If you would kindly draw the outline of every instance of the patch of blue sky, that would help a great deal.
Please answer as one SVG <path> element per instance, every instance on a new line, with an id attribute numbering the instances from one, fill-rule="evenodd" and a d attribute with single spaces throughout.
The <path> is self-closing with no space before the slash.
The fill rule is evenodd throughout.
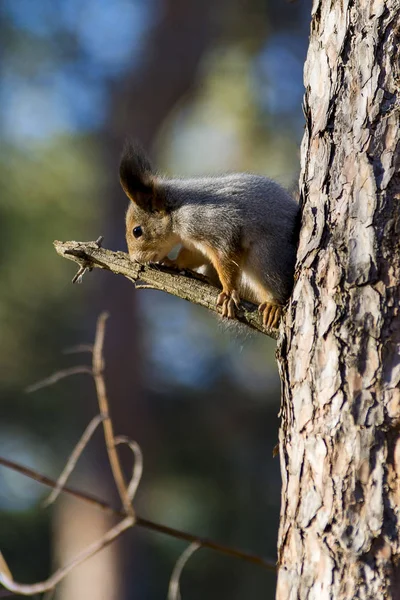
<path id="1" fill-rule="evenodd" d="M 191 340 L 188 336 L 182 335 L 177 335 L 176 332 L 162 335 L 152 349 L 152 358 L 156 367 L 154 371 L 157 375 L 157 383 L 162 384 L 166 381 L 176 384 L 202 389 L 206 389 L 212 386 L 221 371 L 221 364 L 215 359 L 215 355 L 208 350 L 203 340 Z"/>
<path id="2" fill-rule="evenodd" d="M 30 0 L 3 0 L 2 5 L 3 15 L 9 18 L 16 27 L 27 30 L 39 36 L 46 36 L 53 33 L 58 20 L 59 8 L 63 0 Z"/>
<path id="3" fill-rule="evenodd" d="M 3 135 L 15 143 L 23 142 L 27 138 L 36 138 L 41 139 L 62 133 L 73 133 L 79 131 L 93 129 L 101 125 L 104 117 L 105 105 L 104 93 L 101 85 L 94 85 L 88 86 L 80 79 L 57 71 L 37 81 L 28 80 L 9 74 L 4 74 L 1 92 L 1 123 Z"/>
<path id="4" fill-rule="evenodd" d="M 54 73 L 52 80 L 52 87 L 56 90 L 57 98 L 57 102 L 63 102 L 67 107 L 70 117 L 71 128 L 75 130 L 92 130 L 101 127 L 106 117 L 107 103 L 108 94 L 102 78 L 91 77 L 89 80 L 83 78 L 75 68 L 63 69 Z"/>
<path id="5" fill-rule="evenodd" d="M 5 15 L 17 27 L 25 29 L 36 35 L 48 35 L 49 53 L 50 58 L 52 45 L 57 39 L 57 31 L 71 32 L 76 38 L 78 43 L 75 54 L 76 60 L 63 60 L 62 47 L 57 46 L 58 59 L 39 61 L 35 77 L 18 77 L 12 70 L 17 59 L 23 62 L 25 54 L 12 56 L 3 65 L 1 96 L 1 117 L 3 133 L 16 142 L 24 136 L 42 138 L 66 132 L 70 133 L 95 129 L 103 125 L 108 97 L 106 87 L 107 79 L 120 75 L 127 66 L 131 68 L 139 58 L 145 33 L 152 23 L 152 12 L 157 0 L 142 1 L 112 0 L 36 0 L 4 0 L 3 10 Z"/>
<path id="6" fill-rule="evenodd" d="M 63 6 L 63 14 L 66 27 L 77 36 L 81 47 L 93 61 L 100 63 L 106 74 L 111 75 L 117 75 L 128 65 L 132 66 L 140 53 L 144 36 L 151 23 L 153 1 L 146 1 L 108 0 L 67 0 Z"/>
<path id="7" fill-rule="evenodd" d="M 140 303 L 149 329 L 150 335 L 147 340 L 150 358 L 151 380 L 155 388 L 167 382 L 191 387 L 207 389 L 220 377 L 225 365 L 223 354 L 213 345 L 215 321 L 212 321 L 212 327 L 206 326 L 202 319 L 196 319 L 193 313 L 198 309 L 163 294 L 148 291 L 139 296 Z"/>
<path id="8" fill-rule="evenodd" d="M 252 76 L 257 98 L 263 108 L 272 114 L 282 114 L 297 113 L 301 116 L 300 106 L 303 93 L 302 77 L 305 54 L 305 50 L 302 37 L 286 32 L 270 36 L 254 64 Z"/>
<path id="9" fill-rule="evenodd" d="M 4 15 L 18 28 L 24 29 L 38 36 L 54 37 L 60 31 L 69 32 L 77 38 L 80 48 L 92 61 L 101 65 L 105 75 L 117 75 L 126 68 L 127 64 L 132 66 L 140 53 L 144 36 L 152 22 L 156 0 L 138 0 L 134 1 L 120 0 L 3 0 Z"/>

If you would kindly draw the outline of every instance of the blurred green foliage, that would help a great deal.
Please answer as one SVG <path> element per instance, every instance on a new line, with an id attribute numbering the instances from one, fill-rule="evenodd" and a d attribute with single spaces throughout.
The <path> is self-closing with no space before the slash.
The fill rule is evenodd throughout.
<path id="1" fill-rule="evenodd" d="M 1 298 L 0 309 L 0 324 L 2 335 L 0 350 L 0 374 L 2 385 L 21 384 L 21 377 L 32 377 L 41 354 L 46 351 L 46 346 L 40 338 L 57 326 L 59 309 L 70 304 L 70 318 L 74 317 L 74 302 L 75 292 L 66 279 L 64 266 L 52 249 L 53 239 L 89 239 L 98 230 L 101 219 L 101 206 L 96 205 L 96 198 L 100 193 L 104 180 L 99 168 L 95 144 L 88 138 L 65 136 L 44 142 L 32 144 L 23 149 L 7 144 L 0 153 L 1 235 L 1 249 L 2 261 L 0 273 Z"/>

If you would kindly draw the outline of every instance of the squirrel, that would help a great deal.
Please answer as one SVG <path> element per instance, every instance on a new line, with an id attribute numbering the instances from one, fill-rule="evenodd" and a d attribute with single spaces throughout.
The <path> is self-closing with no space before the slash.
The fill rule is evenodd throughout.
<path id="1" fill-rule="evenodd" d="M 283 305 L 289 297 L 293 286 L 299 224 L 299 205 L 281 185 L 264 176 L 247 173 L 230 174 L 221 176 L 197 178 L 166 178 L 155 173 L 144 151 L 138 144 L 130 142 L 125 145 L 121 159 L 119 172 L 122 188 L 130 200 L 126 216 L 126 238 L 130 259 L 136 262 L 157 262 L 180 269 L 197 269 L 205 265 L 214 267 L 222 288 L 217 300 L 224 317 L 234 318 L 241 298 L 257 303 L 263 315 L 263 326 L 270 328 L 278 325 Z M 167 256 L 177 244 L 182 246 L 174 262 Z"/>

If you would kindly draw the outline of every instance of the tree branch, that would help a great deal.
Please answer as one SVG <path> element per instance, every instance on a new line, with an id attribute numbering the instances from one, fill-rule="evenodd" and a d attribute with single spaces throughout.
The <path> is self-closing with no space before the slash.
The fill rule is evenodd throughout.
<path id="1" fill-rule="evenodd" d="M 109 530 L 98 540 L 88 546 L 75 557 L 66 565 L 58 569 L 46 580 L 38 583 L 30 584 L 23 584 L 19 583 L 14 580 L 10 571 L 4 558 L 0 552 L 0 583 L 9 590 L 17 594 L 30 596 L 46 592 L 53 589 L 68 573 L 111 543 L 125 531 L 130 528 L 135 524 L 135 520 L 133 516 L 126 516 L 123 520 L 118 523 Z"/>
<path id="2" fill-rule="evenodd" d="M 219 314 L 216 304 L 220 290 L 209 284 L 204 276 L 190 271 L 180 272 L 173 268 L 157 265 L 145 265 L 132 262 L 127 254 L 122 252 L 115 252 L 101 248 L 98 242 L 79 242 L 71 241 L 65 242 L 55 241 L 54 245 L 58 255 L 76 262 L 79 266 L 78 277 L 74 277 L 74 281 L 80 281 L 86 270 L 91 270 L 95 267 L 111 271 L 116 274 L 121 274 L 133 282 L 143 282 L 153 289 L 161 290 L 199 305 Z M 236 320 L 249 327 L 274 339 L 278 338 L 278 329 L 263 328 L 262 319 L 255 305 L 243 300 L 242 309 L 237 312 Z"/>
<path id="3" fill-rule="evenodd" d="M 250 563 L 256 564 L 271 571 L 276 571 L 276 564 L 274 560 L 266 559 L 260 556 L 243 551 L 233 547 L 223 545 L 215 541 L 164 525 L 144 518 L 136 514 L 136 518 L 135 525 L 142 528 L 160 533 L 178 539 L 191 543 L 199 543 L 201 547 L 213 550 L 223 554 L 241 559 Z M 61 493 L 69 495 L 87 503 L 97 507 L 107 513 L 122 517 L 126 516 L 123 509 L 116 509 L 106 502 L 88 493 L 64 485 L 61 490 Z M 54 489 L 58 486 L 58 482 L 34 470 L 15 462 L 0 456 L 0 465 L 20 473 L 25 476 Z M 2 566 L 0 557 L 0 571 Z"/>
<path id="4" fill-rule="evenodd" d="M 103 350 L 105 331 L 105 324 L 108 317 L 107 313 L 103 312 L 98 319 L 96 330 L 96 335 L 93 349 L 92 370 L 97 394 L 98 402 L 103 423 L 104 435 L 108 457 L 117 489 L 126 514 L 133 517 L 134 513 L 131 501 L 129 497 L 128 490 L 116 448 L 115 438 L 113 430 L 113 424 L 110 415 L 105 382 L 103 374 L 104 370 L 104 363 Z"/>

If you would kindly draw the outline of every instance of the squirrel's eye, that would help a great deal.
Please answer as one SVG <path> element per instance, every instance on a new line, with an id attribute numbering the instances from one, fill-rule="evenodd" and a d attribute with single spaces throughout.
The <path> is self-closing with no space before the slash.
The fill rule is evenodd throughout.
<path id="1" fill-rule="evenodd" d="M 135 238 L 139 238 L 143 233 L 141 226 L 135 226 L 137 227 L 133 228 L 133 234 Z"/>

